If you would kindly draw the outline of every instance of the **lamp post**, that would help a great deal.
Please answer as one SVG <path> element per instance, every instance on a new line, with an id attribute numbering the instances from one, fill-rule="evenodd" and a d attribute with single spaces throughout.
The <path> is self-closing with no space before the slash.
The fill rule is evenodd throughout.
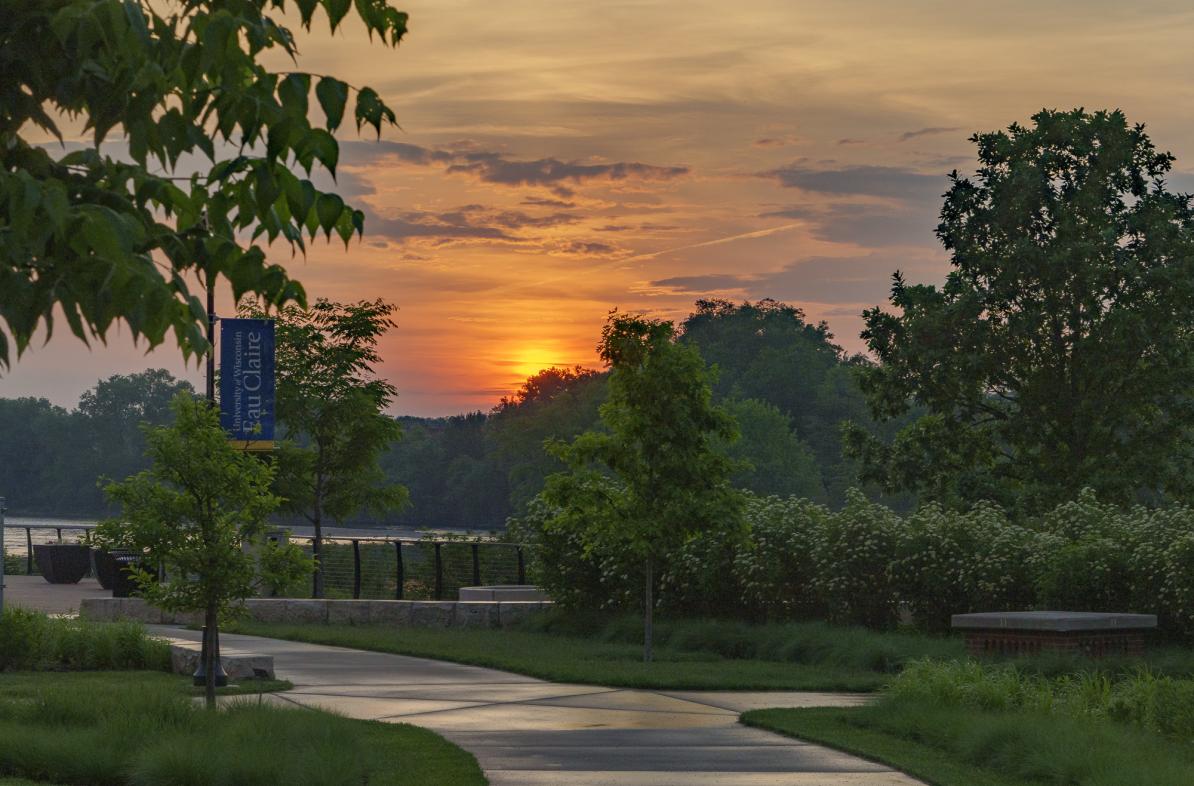
<path id="1" fill-rule="evenodd" d="M 210 407 L 215 410 L 215 337 L 217 318 L 215 312 L 215 275 L 208 271 L 206 282 L 208 323 L 207 336 L 209 346 L 206 365 L 206 396 Z M 209 631 L 205 624 L 202 633 L 202 645 L 199 660 L 193 676 L 193 684 L 197 686 L 206 684 L 206 670 L 207 656 L 209 647 L 214 654 L 212 659 L 216 685 L 223 686 L 227 684 L 227 676 L 222 667 L 219 647 L 218 630 Z"/>

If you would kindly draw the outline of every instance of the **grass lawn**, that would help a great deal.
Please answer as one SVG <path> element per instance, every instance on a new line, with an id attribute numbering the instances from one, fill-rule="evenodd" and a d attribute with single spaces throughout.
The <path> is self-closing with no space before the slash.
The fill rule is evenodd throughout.
<path id="1" fill-rule="evenodd" d="M 189 680 L 160 673 L 135 672 L 43 673 L 5 674 L 0 680 L 0 785 L 25 786 L 32 782 L 65 786 L 134 786 L 158 784 L 270 786 L 283 783 L 293 786 L 418 786 L 440 784 L 480 786 L 486 782 L 474 758 L 433 733 L 413 726 L 353 720 L 314 710 L 275 706 L 246 697 L 211 713 L 191 698 Z"/>
<path id="2" fill-rule="evenodd" d="M 808 690 L 873 691 L 885 685 L 891 675 L 855 667 L 831 664 L 727 658 L 718 652 L 680 649 L 666 645 L 657 647 L 653 664 L 642 663 L 642 645 L 551 633 L 505 630 L 403 628 L 372 626 L 300 625 L 240 622 L 231 628 L 232 632 L 445 660 L 506 670 L 552 681 L 625 687 L 666 689 Z"/>
<path id="3" fill-rule="evenodd" d="M 936 786 L 1185 786 L 1194 782 L 1194 756 L 1188 746 L 1112 721 L 1064 717 L 1029 711 L 986 711 L 968 707 L 942 707 L 926 702 L 885 699 L 870 706 L 847 709 L 773 709 L 748 712 L 742 716 L 743 723 L 821 744 L 884 763 Z"/>
<path id="4" fill-rule="evenodd" d="M 53 680 L 54 684 L 82 692 L 95 689 L 104 690 L 118 690 L 130 684 L 170 690 L 184 696 L 198 697 L 203 695 L 204 687 L 193 685 L 190 678 L 159 671 L 100 671 L 96 672 L 25 672 L 5 673 L 0 680 L 0 701 L 18 697 L 32 697 L 45 688 L 47 680 Z M 287 690 L 294 686 L 286 680 L 247 680 L 217 689 L 217 695 L 252 695 Z"/>

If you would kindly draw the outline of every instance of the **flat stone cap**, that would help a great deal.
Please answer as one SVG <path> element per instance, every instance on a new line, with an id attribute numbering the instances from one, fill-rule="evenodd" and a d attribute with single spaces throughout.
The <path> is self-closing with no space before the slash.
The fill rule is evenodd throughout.
<path id="1" fill-rule="evenodd" d="M 1061 632 L 1149 629 L 1157 628 L 1157 616 L 1149 614 L 1049 611 L 1022 611 L 1018 612 L 988 612 L 951 615 L 951 626 L 956 629 L 971 629 L 994 630 L 1000 629 Z"/>

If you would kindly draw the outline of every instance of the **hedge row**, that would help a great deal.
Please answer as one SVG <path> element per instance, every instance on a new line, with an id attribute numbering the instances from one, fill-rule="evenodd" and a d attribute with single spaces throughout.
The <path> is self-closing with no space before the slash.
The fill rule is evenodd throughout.
<path id="1" fill-rule="evenodd" d="M 1037 519 L 1014 524 L 998 506 L 983 502 L 964 512 L 930 505 L 904 517 L 852 491 L 844 508 L 835 512 L 807 500 L 749 497 L 746 505 L 747 535 L 736 538 L 713 532 L 694 539 L 668 558 L 660 574 L 657 595 L 660 607 L 681 613 L 760 619 L 821 619 L 882 629 L 896 625 L 903 605 L 920 628 L 946 630 L 951 613 L 1041 608 L 1156 613 L 1164 630 L 1186 637 L 1194 635 L 1194 509 L 1185 507 L 1120 509 L 1101 503 L 1088 491 Z M 521 536 L 536 542 L 535 576 L 561 604 L 581 607 L 634 608 L 641 604 L 641 567 L 616 542 L 592 544 L 583 550 L 579 534 L 550 534 L 541 525 L 552 512 L 534 504 L 526 516 L 513 524 Z"/>

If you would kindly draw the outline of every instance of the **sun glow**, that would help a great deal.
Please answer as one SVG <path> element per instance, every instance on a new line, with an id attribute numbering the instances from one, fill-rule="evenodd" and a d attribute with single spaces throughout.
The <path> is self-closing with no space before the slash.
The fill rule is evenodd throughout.
<path id="1" fill-rule="evenodd" d="M 532 376 L 545 369 L 568 365 L 557 347 L 549 345 L 528 345 L 516 349 L 509 353 L 507 362 L 508 366 L 517 377 L 517 383 L 521 384 L 525 379 Z"/>

